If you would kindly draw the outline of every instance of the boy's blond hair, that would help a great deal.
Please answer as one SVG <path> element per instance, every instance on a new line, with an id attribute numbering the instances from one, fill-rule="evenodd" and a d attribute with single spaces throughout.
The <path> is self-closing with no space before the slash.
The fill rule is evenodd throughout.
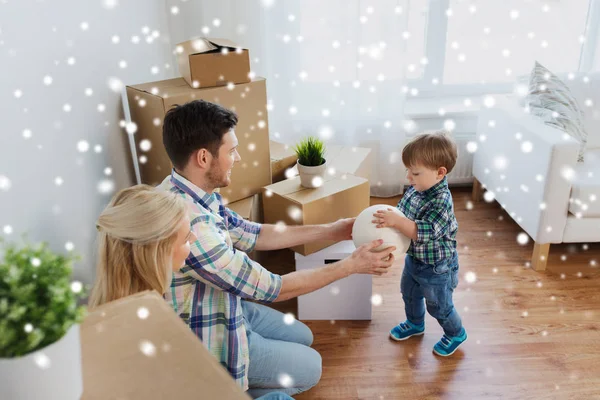
<path id="1" fill-rule="evenodd" d="M 436 170 L 441 167 L 445 167 L 449 174 L 455 166 L 458 156 L 457 145 L 449 134 L 445 131 L 441 130 L 442 131 L 425 132 L 412 139 L 404 148 L 402 152 L 402 161 L 407 168 L 419 165 Z"/>

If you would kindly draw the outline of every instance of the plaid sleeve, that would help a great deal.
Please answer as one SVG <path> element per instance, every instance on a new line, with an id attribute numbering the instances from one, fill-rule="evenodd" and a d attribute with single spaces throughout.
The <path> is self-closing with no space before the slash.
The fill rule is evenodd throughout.
<path id="1" fill-rule="evenodd" d="M 262 227 L 261 224 L 249 221 L 244 219 L 235 212 L 225 207 L 226 224 L 234 247 L 239 250 L 249 253 L 253 250 L 255 246 Z"/>
<path id="2" fill-rule="evenodd" d="M 397 209 L 403 213 L 408 219 L 413 220 L 415 219 L 416 209 L 413 207 L 411 207 L 411 199 L 414 194 L 414 189 L 411 185 L 404 193 L 397 205 Z"/>
<path id="3" fill-rule="evenodd" d="M 417 240 L 414 242 L 419 245 L 424 244 L 432 240 L 436 240 L 443 236 L 448 228 L 451 221 L 452 211 L 452 206 L 451 197 L 446 194 L 432 199 L 424 214 L 415 220 L 417 227 Z"/>
<path id="4" fill-rule="evenodd" d="M 211 217 L 207 216 L 198 216 L 191 223 L 192 229 L 198 239 L 191 246 L 191 251 L 181 272 L 194 278 L 243 298 L 258 300 L 264 302 L 272 302 L 278 297 L 282 283 L 281 276 L 271 273 L 259 264 L 251 260 L 245 252 L 231 248 Z"/>

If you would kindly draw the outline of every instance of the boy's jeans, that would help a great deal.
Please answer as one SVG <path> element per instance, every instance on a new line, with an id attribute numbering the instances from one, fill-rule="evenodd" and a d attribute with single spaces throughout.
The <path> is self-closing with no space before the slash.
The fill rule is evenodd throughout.
<path id="1" fill-rule="evenodd" d="M 446 335 L 450 337 L 458 336 L 462 330 L 462 324 L 461 319 L 454 307 L 452 299 L 452 294 L 458 283 L 458 256 L 455 252 L 454 257 L 439 262 L 434 265 L 426 264 L 408 255 L 405 258 L 405 265 L 401 280 L 401 291 L 405 305 L 406 318 L 413 324 L 420 325 L 424 323 L 425 311 L 424 298 L 428 313 L 438 320 Z"/>

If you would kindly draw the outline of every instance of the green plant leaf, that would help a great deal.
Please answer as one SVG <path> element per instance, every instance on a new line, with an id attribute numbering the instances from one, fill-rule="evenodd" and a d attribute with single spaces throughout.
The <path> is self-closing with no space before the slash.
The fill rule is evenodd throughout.
<path id="1" fill-rule="evenodd" d="M 298 158 L 299 165 L 308 166 L 318 166 L 324 164 L 325 160 L 324 156 L 325 152 L 325 146 L 323 141 L 318 138 L 313 136 L 310 136 L 302 140 L 293 148 Z"/>
<path id="2" fill-rule="evenodd" d="M 9 358 L 21 356 L 43 348 L 59 340 L 73 324 L 82 322 L 86 308 L 78 305 L 78 301 L 85 297 L 85 292 L 75 293 L 70 289 L 72 265 L 79 257 L 73 254 L 63 255 L 52 252 L 46 243 L 36 245 L 26 244 L 20 247 L 14 244 L 9 244 L 0 239 L 0 308 L 0 358 Z"/>

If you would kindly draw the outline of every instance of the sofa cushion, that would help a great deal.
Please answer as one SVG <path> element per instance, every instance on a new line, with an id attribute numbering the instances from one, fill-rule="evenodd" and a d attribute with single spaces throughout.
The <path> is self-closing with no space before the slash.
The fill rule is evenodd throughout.
<path id="1" fill-rule="evenodd" d="M 587 150 L 584 162 L 577 163 L 574 168 L 575 172 L 572 182 L 572 186 L 569 210 L 572 214 L 583 218 L 588 217 L 600 217 L 600 150 Z"/>
<path id="2" fill-rule="evenodd" d="M 529 85 L 529 93 L 527 97 L 527 104 L 532 115 L 539 117 L 546 124 L 557 128 L 566 132 L 580 143 L 580 148 L 578 156 L 578 161 L 583 162 L 586 147 L 587 135 L 584 124 L 585 116 L 583 110 L 568 85 L 557 76 L 540 64 L 537 61 L 531 73 Z"/>

